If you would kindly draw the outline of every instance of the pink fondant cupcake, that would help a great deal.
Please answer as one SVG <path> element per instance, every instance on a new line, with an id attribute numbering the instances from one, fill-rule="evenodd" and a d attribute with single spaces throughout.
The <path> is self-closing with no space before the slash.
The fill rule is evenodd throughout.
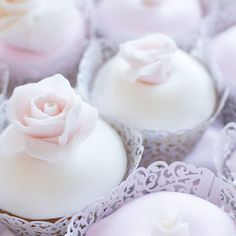
<path id="1" fill-rule="evenodd" d="M 179 162 L 180 163 L 174 163 L 169 166 L 165 163 L 161 162 L 151 164 L 147 169 L 140 168 L 109 195 L 105 198 L 91 204 L 86 207 L 86 209 L 75 214 L 68 228 L 66 236 L 121 236 L 191 236 L 210 236 L 208 235 L 221 236 L 223 235 L 232 236 L 236 235 L 235 214 L 235 202 L 236 192 L 233 187 L 214 175 L 209 169 L 199 168 Z"/>
<path id="2" fill-rule="evenodd" d="M 3 0 L 0 4 L 0 63 L 4 63 L 9 66 L 11 75 L 11 87 L 31 81 L 37 81 L 53 74 L 60 73 L 68 77 L 74 84 L 81 52 L 85 44 L 86 29 L 83 16 L 75 4 L 75 0 L 70 0 L 66 1 L 62 0 L 47 0 L 37 1 L 33 0 L 17 1 L 11 1 Z"/>
<path id="3" fill-rule="evenodd" d="M 231 92 L 227 103 L 223 111 L 222 120 L 225 125 L 229 122 L 236 121 L 236 98 L 235 94 L 236 88 L 236 80 L 235 76 L 236 70 L 236 62 L 235 64 L 236 56 L 236 47 L 235 43 L 236 39 L 236 16 L 235 18 L 236 5 L 235 1 L 228 0 L 230 1 L 218 1 L 218 7 L 209 18 L 209 23 L 206 29 L 207 36 L 205 40 L 203 53 L 204 57 L 213 73 L 222 78 L 225 83 L 231 88 Z"/>
<path id="4" fill-rule="evenodd" d="M 124 41 L 124 40 L 136 38 L 147 34 L 159 32 L 168 35 L 175 39 L 179 46 L 187 48 L 193 44 L 197 35 L 202 18 L 202 10 L 198 0 L 112 0 L 114 1 L 106 0 L 95 1 L 95 23 L 98 29 L 98 33 L 114 40 Z"/>

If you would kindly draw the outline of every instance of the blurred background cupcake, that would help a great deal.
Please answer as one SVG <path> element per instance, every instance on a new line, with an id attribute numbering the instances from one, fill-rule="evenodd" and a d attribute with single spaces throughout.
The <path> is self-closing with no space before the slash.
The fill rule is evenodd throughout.
<path id="1" fill-rule="evenodd" d="M 94 1 L 94 22 L 98 34 L 119 42 L 143 36 L 152 33 L 157 33 L 157 32 L 166 34 L 173 38 L 179 46 L 185 49 L 190 49 L 193 45 L 198 35 L 203 16 L 203 11 L 198 0 L 112 0 L 114 1 L 106 0 Z"/>
<path id="2" fill-rule="evenodd" d="M 189 236 L 206 236 L 211 235 L 220 236 L 224 235 L 231 236 L 235 235 L 236 231 L 235 220 L 235 202 L 236 192 L 234 188 L 217 177 L 207 169 L 199 168 L 179 162 L 168 166 L 162 162 L 154 163 L 146 169 L 140 168 L 107 197 L 101 200 L 102 204 L 95 202 L 87 206 L 86 210 L 76 213 L 68 227 L 66 236 L 93 236 L 124 235 L 124 236 L 148 235 Z"/>
<path id="3" fill-rule="evenodd" d="M 136 40 L 129 41 L 119 46 L 109 46 L 106 42 L 98 41 L 92 43 L 82 61 L 78 78 L 78 90 L 93 104 L 97 107 L 100 112 L 106 116 L 135 126 L 141 131 L 145 139 L 144 166 L 146 166 L 157 159 L 169 162 L 182 159 L 190 152 L 208 126 L 213 122 L 224 104 L 226 96 L 215 80 L 211 76 L 206 69 L 200 62 L 176 47 L 174 41 L 165 35 L 157 34 L 152 34 Z M 96 59 L 90 60 L 96 55 Z"/>
<path id="4" fill-rule="evenodd" d="M 235 42 L 236 38 L 236 17 L 235 13 L 236 9 L 236 2 L 231 0 L 225 1 L 217 0 L 214 9 L 209 15 L 206 19 L 204 26 L 204 32 L 202 44 L 202 54 L 212 73 L 221 78 L 231 89 L 230 95 L 222 114 L 221 119 L 224 125 L 229 122 L 236 121 L 236 98 L 235 94 L 236 88 L 236 79 L 235 81 L 236 65 L 235 61 L 236 59 L 236 46 Z"/>
<path id="5" fill-rule="evenodd" d="M 105 195 L 114 188 L 130 173 L 137 167 L 141 158 L 143 149 L 142 140 L 138 132 L 130 129 L 120 129 L 119 133 L 108 124 L 98 117 L 97 111 L 91 106 L 80 99 L 63 76 L 56 75 L 41 81 L 21 86 L 16 88 L 8 102 L 7 113 L 11 123 L 0 135 L 0 187 L 1 191 L 0 202 L 0 221 L 18 235 L 44 235 L 64 235 L 67 225 L 72 213 L 83 208 L 85 204 Z"/>
<path id="6" fill-rule="evenodd" d="M 69 79 L 72 84 L 75 84 L 76 75 L 81 54 L 86 42 L 86 38 L 87 30 L 83 14 L 76 6 L 75 0 L 70 0 L 66 1 L 62 0 L 41 0 L 12 1 L 2 0 L 0 3 L 0 63 L 7 64 L 10 70 L 10 91 L 14 86 L 28 82 L 37 81 L 46 77 L 51 76 L 57 73 L 61 73 Z"/>

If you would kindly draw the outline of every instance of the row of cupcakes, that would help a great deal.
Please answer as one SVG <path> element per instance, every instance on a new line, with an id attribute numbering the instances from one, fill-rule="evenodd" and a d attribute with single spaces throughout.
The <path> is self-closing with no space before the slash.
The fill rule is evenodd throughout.
<path id="1" fill-rule="evenodd" d="M 128 179 L 121 184 L 107 196 L 89 205 L 84 209 L 75 214 L 68 226 L 66 236 L 105 236 L 112 235 L 116 236 L 120 235 L 129 236 L 137 235 L 144 236 L 153 236 L 157 235 L 168 236 L 185 236 L 212 235 L 216 236 L 227 235 L 235 235 L 236 229 L 236 214 L 235 210 L 236 186 L 236 123 L 228 123 L 221 132 L 219 141 L 215 146 L 215 152 L 214 157 L 219 176 L 217 178 L 210 170 L 203 168 L 196 168 L 195 166 L 181 162 L 176 162 L 169 165 L 163 162 L 157 162 L 152 164 L 145 169 L 140 168 L 130 175 Z"/>
<path id="2" fill-rule="evenodd" d="M 69 79 L 73 85 L 76 83 L 76 76 L 80 59 L 90 37 L 96 37 L 99 33 L 101 27 L 112 32 L 113 37 L 109 37 L 110 34 L 103 34 L 105 37 L 113 40 L 118 38 L 115 33 L 120 32 L 119 34 L 124 36 L 126 30 L 121 27 L 130 26 L 131 37 L 125 37 L 125 39 L 132 39 L 142 36 L 146 34 L 159 32 L 164 33 L 173 38 L 180 47 L 184 44 L 183 48 L 187 48 L 186 44 L 194 45 L 197 39 L 201 35 L 200 30 L 201 26 L 204 25 L 204 20 L 214 8 L 215 4 L 211 3 L 206 4 L 204 0 L 199 1 L 195 0 L 188 1 L 184 0 L 166 1 L 147 0 L 127 1 L 98 1 L 70 0 L 66 2 L 64 0 L 56 1 L 35 1 L 31 0 L 23 1 L 11 1 L 3 0 L 0 2 L 1 14 L 0 50 L 1 54 L 0 62 L 8 65 L 11 73 L 11 90 L 17 85 L 30 81 L 36 81 L 60 72 Z M 154 16 L 154 20 L 150 21 L 149 16 Z M 182 39 L 190 42 L 180 43 Z M 196 36 L 185 36 L 194 34 Z M 184 3 L 184 8 L 180 7 Z M 111 24 L 108 28 L 107 24 Z"/>
<path id="3" fill-rule="evenodd" d="M 8 113 L 12 123 L 1 135 L 2 139 L 1 143 L 2 159 L 3 186 L 6 191 L 3 195 L 1 220 L 19 234 L 42 235 L 63 234 L 72 212 L 85 205 L 82 200 L 91 201 L 107 192 L 120 183 L 128 169 L 133 170 L 137 165 L 142 153 L 141 137 L 138 133 L 127 128 L 130 123 L 136 126 L 143 134 L 145 138 L 146 155 L 142 165 L 146 166 L 157 158 L 171 161 L 182 158 L 189 152 L 209 123 L 213 121 L 220 111 L 225 101 L 224 88 L 220 87 L 203 65 L 176 47 L 175 43 L 169 38 L 163 35 L 156 34 L 122 44 L 119 51 L 117 43 L 110 45 L 111 41 L 96 41 L 91 44 L 82 62 L 78 88 L 81 94 L 98 108 L 106 119 L 121 132 L 126 148 L 126 153 L 119 137 L 114 132 L 110 131 L 102 121 L 95 121 L 96 113 L 88 104 L 81 101 L 61 76 L 44 80 L 38 84 L 31 84 L 16 89 L 8 104 Z M 169 93 L 174 94 L 172 103 L 159 103 L 164 108 L 157 111 L 149 108 L 150 103 L 159 102 L 159 97 L 164 101 L 169 88 Z M 90 158 L 86 158 L 81 166 L 76 153 L 83 152 L 91 154 Z M 79 174 L 87 181 L 91 180 L 93 184 L 78 183 Z M 166 85 L 167 92 L 159 94 L 159 88 Z M 117 125 L 116 119 L 125 121 L 125 127 Z M 151 120 L 153 113 L 160 115 L 161 119 Z M 181 120 L 179 109 L 183 104 L 182 117 L 188 118 Z M 132 164 L 130 169 L 127 165 L 127 153 Z M 111 152 L 118 162 L 110 162 Z M 163 122 L 167 122 L 163 133 L 158 127 L 163 127 Z M 100 181 L 106 181 L 104 185 L 105 190 L 101 188 Z M 204 102 L 202 95 L 202 89 L 206 89 Z M 189 93 L 184 93 L 180 86 L 184 86 Z M 62 60 L 69 65 L 72 57 L 67 60 Z M 94 162 L 95 157 L 105 159 Z M 88 196 L 80 198 L 82 192 Z M 116 66 L 121 73 L 115 73 Z M 25 77 L 18 70 L 17 75 Z M 119 96 L 121 90 L 127 92 Z M 110 113 L 115 114 L 115 122 Z M 88 167 L 94 167 L 93 171 L 89 171 Z M 25 108 L 19 113 L 19 107 Z M 128 118 L 121 116 L 129 114 Z M 174 122 L 179 117 L 181 121 Z M 79 144 L 72 147 L 74 142 Z M 100 151 L 107 152 L 99 155 Z M 199 113 L 204 116 L 198 118 Z M 108 165 L 101 165 L 104 161 Z M 101 168 L 99 174 L 97 166 Z M 87 179 L 86 174 L 92 177 Z M 77 199 L 71 202 L 70 198 Z M 96 137 L 93 142 L 92 135 Z M 12 173 L 13 166 L 16 171 Z M 88 188 L 86 192 L 82 187 Z M 125 101 L 130 98 L 130 103 Z M 104 109 L 104 104 L 109 107 Z M 186 79 L 180 82 L 180 78 Z M 103 99 L 99 105 L 99 99 Z M 125 112 L 117 108 L 125 109 Z M 176 108 L 176 114 L 172 109 Z M 182 122 L 182 128 L 178 128 Z M 60 204 L 60 208 L 54 206 Z M 130 114 L 131 110 L 136 112 Z M 194 79 L 188 81 L 190 77 Z M 97 83 L 93 83 L 95 78 Z"/>
<path id="4" fill-rule="evenodd" d="M 120 132 L 121 137 L 109 126 L 101 120 L 97 120 L 97 111 L 89 104 L 81 100 L 64 77 L 59 74 L 36 83 L 31 83 L 15 88 L 13 94 L 7 103 L 7 114 L 1 113 L 1 116 L 8 116 L 11 123 L 1 134 L 0 141 L 1 162 L 0 166 L 1 170 L 0 187 L 2 194 L 0 200 L 1 215 L 0 220 L 18 235 L 61 235 L 65 233 L 66 226 L 74 212 L 84 207 L 87 203 L 105 195 L 122 181 L 126 174 L 130 174 L 138 165 L 143 152 L 142 139 L 138 131 L 129 128 L 130 120 L 123 125 L 108 114 L 108 120 Z M 176 49 L 174 42 L 166 36 L 156 34 L 126 43 L 123 47 L 142 62 L 142 55 L 148 61 L 154 58 L 158 63 L 153 62 L 155 70 L 146 70 L 147 82 L 144 77 L 141 81 L 137 80 L 131 81 L 126 77 L 120 79 L 124 84 L 131 83 L 131 86 L 146 86 L 150 89 L 154 88 L 158 91 L 162 84 L 177 80 L 177 85 L 183 79 L 185 84 L 185 73 L 181 63 L 175 63 L 182 60 L 189 63 L 189 67 L 196 68 L 196 72 L 201 89 L 209 85 L 206 95 L 210 95 L 209 103 L 212 110 L 208 116 L 210 116 L 221 108 L 221 103 L 217 104 L 217 92 L 215 83 L 202 65 L 182 51 Z M 114 68 L 121 65 L 120 72 L 123 65 L 126 70 L 127 63 L 120 52 L 101 67 L 100 72 L 109 64 L 121 60 L 115 67 L 111 67 L 111 73 L 115 72 Z M 163 158 L 157 151 L 150 160 L 145 154 L 143 163 L 148 164 L 156 159 Z M 161 79 L 162 75 L 170 77 L 160 83 L 149 83 L 150 76 L 155 79 L 155 75 Z M 150 141 L 145 137 L 147 145 L 156 146 L 156 136 L 161 134 L 156 130 Z M 107 72 L 100 77 L 102 83 L 106 76 Z M 188 90 L 192 89 L 191 84 L 187 82 Z M 121 75 L 128 75 L 130 71 L 125 71 Z M 160 66 L 164 68 L 163 72 L 168 72 L 161 74 Z M 180 145 L 185 145 L 185 141 L 180 141 Z M 112 88 L 120 90 L 119 85 Z M 142 75 L 142 63 L 139 73 Z M 116 73 L 110 77 L 116 79 Z M 198 84 L 195 80 L 195 86 L 198 90 Z M 105 100 L 113 101 L 108 96 Z M 202 127 L 206 126 L 204 119 Z M 165 139 L 160 144 L 165 145 Z M 178 154 L 178 149 L 172 152 Z M 190 129 L 196 137 L 195 131 Z M 106 90 L 102 93 L 107 96 Z M 180 56 L 185 59 L 178 60 Z M 86 71 L 93 73 L 92 69 Z M 139 123 L 132 122 L 135 126 Z M 115 114 L 118 118 L 120 114 Z M 178 145 L 173 147 L 177 149 Z M 141 111 L 138 115 L 142 115 Z"/>

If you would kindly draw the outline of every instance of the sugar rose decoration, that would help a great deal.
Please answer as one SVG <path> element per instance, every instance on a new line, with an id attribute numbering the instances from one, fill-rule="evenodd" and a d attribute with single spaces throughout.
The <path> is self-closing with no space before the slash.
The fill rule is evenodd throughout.
<path id="1" fill-rule="evenodd" d="M 160 34 L 155 34 L 147 36 L 140 39 L 135 40 L 131 41 L 125 43 L 120 46 L 120 56 L 128 63 L 129 67 L 127 71 L 128 75 L 127 77 L 132 81 L 139 81 L 150 84 L 159 84 L 165 82 L 168 78 L 169 73 L 171 72 L 172 66 L 172 60 L 177 49 L 175 42 L 170 38 L 164 35 Z"/>
<path id="2" fill-rule="evenodd" d="M 158 214 L 156 218 L 153 222 L 153 232 L 152 236 L 190 236 L 189 229 L 189 227 L 187 223 L 183 223 L 179 215 L 176 211 L 169 209 L 165 209 L 160 213 Z"/>
<path id="3" fill-rule="evenodd" d="M 72 149 L 72 146 L 84 141 L 92 132 L 96 124 L 98 117 L 97 111 L 87 103 L 83 102 L 79 96 L 74 91 L 67 80 L 61 75 L 57 75 L 45 79 L 37 83 L 33 83 L 17 87 L 14 91 L 12 96 L 9 100 L 8 105 L 8 115 L 14 129 L 21 134 L 24 141 L 24 149 L 31 157 L 50 162 L 55 162 L 63 160 L 65 157 L 69 158 L 69 154 Z"/>
<path id="4" fill-rule="evenodd" d="M 55 48 L 59 45 L 64 38 L 64 35 L 68 26 L 68 20 L 71 13 L 74 8 L 74 0 L 4 0 L 0 0 L 0 40 L 12 46 L 33 51 L 47 52 Z"/>

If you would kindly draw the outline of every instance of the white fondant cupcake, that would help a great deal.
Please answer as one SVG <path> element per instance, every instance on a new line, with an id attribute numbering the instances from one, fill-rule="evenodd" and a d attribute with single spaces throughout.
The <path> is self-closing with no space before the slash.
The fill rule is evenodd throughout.
<path id="1" fill-rule="evenodd" d="M 98 1 L 94 1 L 94 20 L 97 27 L 98 33 L 114 40 L 123 41 L 143 36 L 147 34 L 160 32 L 171 36 L 178 44 L 178 45 L 187 49 L 194 43 L 197 37 L 203 14 L 199 0 L 112 0 L 114 1 L 106 0 L 100 0 Z"/>
<path id="2" fill-rule="evenodd" d="M 140 168 L 134 173 L 114 191 L 108 196 L 99 202 L 95 202 L 87 206 L 86 209 L 75 214 L 68 228 L 66 236 L 78 235 L 85 236 L 105 236 L 112 235 L 116 236 L 121 235 L 127 236 L 148 235 L 152 236 L 156 235 L 167 236 L 196 236 L 200 235 L 205 236 L 211 235 L 218 236 L 226 235 L 231 236 L 235 235 L 236 231 L 235 220 L 235 202 L 236 192 L 233 187 L 214 175 L 209 169 L 199 168 L 179 162 L 169 166 L 161 161 L 153 164 L 146 169 Z"/>
<path id="3" fill-rule="evenodd" d="M 0 187 L 1 191 L 0 200 L 0 221 L 19 235 L 29 231 L 29 235 L 63 235 L 67 223 L 72 213 L 84 207 L 87 203 L 105 195 L 122 181 L 126 174 L 131 172 L 138 164 L 142 154 L 142 140 L 138 132 L 127 129 L 120 129 L 121 136 L 110 126 L 98 117 L 97 111 L 90 105 L 82 101 L 70 86 L 68 81 L 62 75 L 55 75 L 40 82 L 24 85 L 16 88 L 8 102 L 7 113 L 11 123 L 0 135 Z"/>
<path id="4" fill-rule="evenodd" d="M 122 44 L 119 49 L 113 46 L 109 47 L 106 43 L 100 42 L 93 43 L 86 53 L 81 65 L 78 86 L 79 90 L 106 116 L 131 124 L 139 128 L 142 132 L 145 138 L 145 157 L 146 163 L 142 163 L 146 165 L 158 158 L 169 162 L 178 159 L 183 159 L 196 143 L 203 132 L 219 113 L 224 103 L 225 98 L 222 91 L 218 90 L 217 85 L 208 72 L 200 62 L 178 49 L 173 41 L 165 35 L 155 34 Z"/>
<path id="5" fill-rule="evenodd" d="M 75 5 L 75 0 L 70 0 L 66 1 L 62 0 L 22 0 L 13 1 L 1 0 L 0 3 L 0 61 L 9 65 L 11 76 L 11 91 L 17 85 L 27 82 L 34 82 L 57 73 L 61 73 L 65 76 L 74 84 L 78 66 L 82 51 L 86 42 L 86 27 L 83 15 Z"/>

